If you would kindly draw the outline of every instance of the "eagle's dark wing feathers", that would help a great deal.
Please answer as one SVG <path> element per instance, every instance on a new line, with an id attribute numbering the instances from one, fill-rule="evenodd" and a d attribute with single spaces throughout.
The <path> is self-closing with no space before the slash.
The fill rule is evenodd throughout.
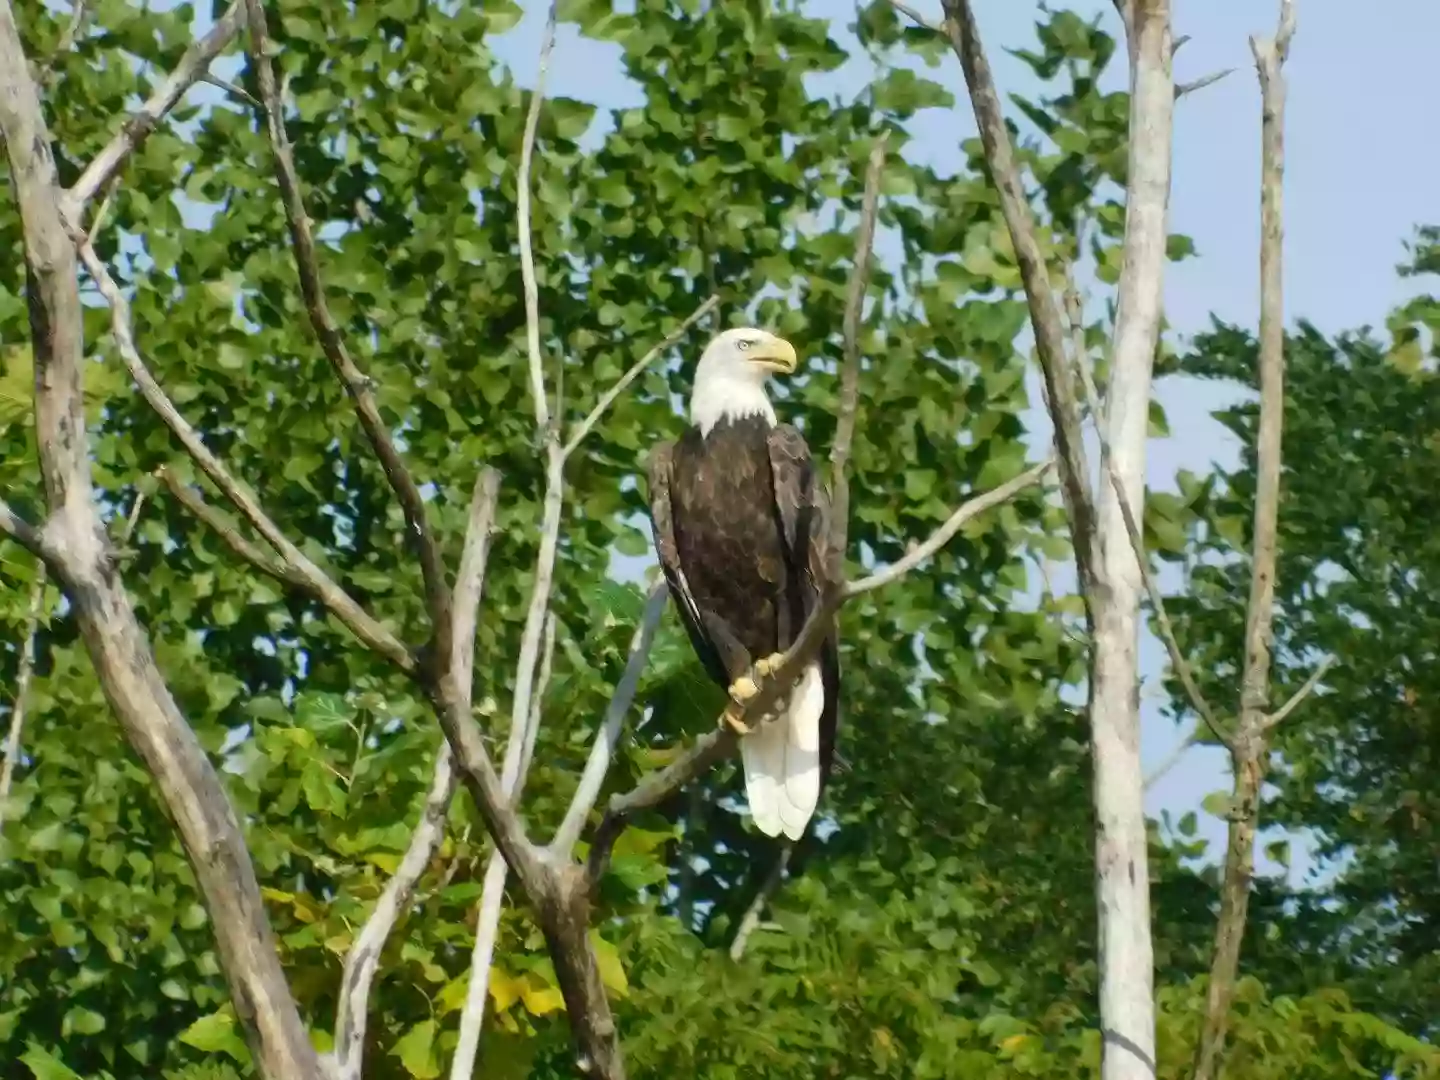
<path id="1" fill-rule="evenodd" d="M 697 654 L 709 674 L 722 685 L 729 685 L 726 666 L 712 643 L 706 620 L 701 613 L 681 567 L 678 545 L 675 538 L 670 493 L 671 468 L 675 446 L 674 441 L 667 441 L 655 447 L 650 456 L 647 471 L 649 503 L 657 554 L 672 597 L 676 600 L 682 622 Z"/>

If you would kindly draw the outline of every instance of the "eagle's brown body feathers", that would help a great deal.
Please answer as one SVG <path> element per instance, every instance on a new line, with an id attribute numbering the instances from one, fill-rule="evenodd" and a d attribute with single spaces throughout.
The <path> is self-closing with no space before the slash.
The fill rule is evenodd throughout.
<path id="1" fill-rule="evenodd" d="M 757 660 L 790 648 L 819 599 L 828 566 L 825 556 L 826 508 L 807 445 L 797 429 L 757 416 L 721 420 L 706 435 L 693 426 L 677 441 L 657 447 L 651 456 L 649 493 L 657 554 L 695 650 L 712 678 L 727 688 Z M 820 720 L 820 761 L 822 784 L 832 764 L 838 715 L 838 649 L 833 634 L 823 644 L 820 661 L 825 701 Z"/>

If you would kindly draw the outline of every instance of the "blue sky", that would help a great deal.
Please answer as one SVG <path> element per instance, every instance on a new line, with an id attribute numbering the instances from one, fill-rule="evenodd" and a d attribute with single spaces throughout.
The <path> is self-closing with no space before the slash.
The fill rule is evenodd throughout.
<path id="1" fill-rule="evenodd" d="M 1287 119 L 1286 246 L 1287 319 L 1306 318 L 1328 331 L 1383 324 L 1385 314 L 1416 285 L 1398 281 L 1394 271 L 1414 224 L 1440 221 L 1434 175 L 1440 167 L 1440 145 L 1421 136 L 1423 103 L 1440 98 L 1432 45 L 1440 36 L 1440 5 L 1431 0 L 1384 0 L 1359 8 L 1341 0 L 1298 0 L 1299 25 L 1287 71 L 1291 85 Z M 1192 37 L 1177 56 L 1176 78 L 1183 82 L 1229 67 L 1231 76 L 1179 101 L 1176 118 L 1171 228 L 1194 237 L 1201 256 L 1167 270 L 1167 315 L 1181 334 L 1204 328 L 1211 314 L 1252 327 L 1258 319 L 1258 233 L 1259 97 L 1247 35 L 1273 31 L 1277 5 L 1253 0 L 1176 0 L 1176 33 Z M 1153 487 L 1172 488 L 1177 469 L 1199 471 L 1236 462 L 1236 443 L 1209 414 L 1236 396 L 1195 380 L 1168 380 L 1155 389 L 1169 416 L 1172 435 L 1149 443 L 1148 478 Z M 622 73 L 617 46 L 585 40 L 566 26 L 558 37 L 547 91 L 614 107 L 640 104 L 639 95 Z M 1010 0 L 977 0 L 978 14 L 1000 88 L 1029 94 L 1038 88 L 1027 68 L 1001 50 L 1031 44 L 1038 5 Z M 906 151 L 952 170 L 960 161 L 959 142 L 975 133 L 958 64 L 951 62 L 927 73 L 956 92 L 958 108 L 921 113 L 912 127 L 919 138 Z M 1228 766 L 1223 751 L 1193 748 L 1147 796 L 1150 812 L 1197 810 L 1205 794 L 1228 786 Z M 1184 734 L 1161 715 L 1155 685 L 1165 661 L 1162 645 L 1147 633 L 1142 649 L 1143 754 L 1148 771 L 1164 759 Z M 546 2 L 524 0 L 525 19 L 496 43 L 496 51 L 525 84 L 533 84 Z M 807 11 L 833 20 L 832 34 L 843 46 L 853 45 L 854 4 L 848 0 L 809 0 Z M 813 80 L 816 92 L 832 91 L 869 75 L 863 53 L 839 72 Z M 1102 12 L 1112 33 L 1119 29 L 1109 0 L 1078 0 L 1068 6 L 1087 16 Z M 1200 811 L 1203 835 L 1223 844 L 1223 824 Z M 1032 423 L 1039 442 L 1048 438 L 1048 421 L 1037 412 Z M 1292 873 L 1298 881 L 1310 867 L 1298 849 Z M 938 17 L 939 0 L 916 0 L 915 7 Z M 1111 85 L 1122 85 L 1124 64 L 1116 62 Z"/>

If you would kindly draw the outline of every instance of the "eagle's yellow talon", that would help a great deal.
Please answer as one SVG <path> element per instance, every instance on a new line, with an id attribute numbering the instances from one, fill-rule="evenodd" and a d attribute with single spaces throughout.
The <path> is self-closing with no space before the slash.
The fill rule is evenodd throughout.
<path id="1" fill-rule="evenodd" d="M 738 734 L 742 736 L 748 735 L 752 728 L 741 719 L 733 705 L 724 710 L 722 714 L 722 722 L 727 725 Z"/>
<path id="2" fill-rule="evenodd" d="M 767 677 L 779 669 L 785 659 L 784 654 L 776 652 L 758 661 L 754 666 L 755 673 L 762 677 Z"/>
<path id="3" fill-rule="evenodd" d="M 733 701 L 742 705 L 757 695 L 759 688 L 754 678 L 747 674 L 739 677 L 729 687 L 729 695 Z"/>

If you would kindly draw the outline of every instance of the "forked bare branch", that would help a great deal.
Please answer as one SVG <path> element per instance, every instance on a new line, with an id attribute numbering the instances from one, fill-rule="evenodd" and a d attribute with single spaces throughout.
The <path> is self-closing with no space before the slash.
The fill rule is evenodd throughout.
<path id="1" fill-rule="evenodd" d="M 36 379 L 36 442 L 49 517 L 36 544 L 70 602 L 88 655 L 129 744 L 147 768 L 184 847 L 204 899 L 219 958 L 258 1073 L 265 1076 L 320 1080 L 320 1064 L 286 980 L 240 822 L 206 753 L 169 690 L 132 604 L 117 576 L 92 482 L 84 396 L 84 323 L 76 254 L 64 214 L 49 130 L 9 0 L 0 0 L 0 133 L 23 237 Z M 4 508 L 0 522 L 10 532 L 30 536 Z"/>
<path id="2" fill-rule="evenodd" d="M 79 228 L 85 205 L 120 172 L 124 165 L 193 84 L 207 77 L 209 64 L 225 50 L 237 36 L 245 23 L 245 0 L 235 0 L 214 24 L 208 33 L 191 44 L 172 73 L 158 86 L 136 112 L 126 119 L 120 130 L 83 171 L 80 177 L 61 197 L 61 211 L 70 226 Z M 84 0 L 78 0 L 76 8 L 77 23 L 84 10 Z"/>
<path id="3" fill-rule="evenodd" d="M 451 601 L 439 540 L 431 533 L 421 492 L 399 452 L 377 405 L 373 381 L 358 368 L 328 307 L 313 234 L 284 121 L 283 104 L 271 59 L 267 23 L 261 0 L 244 0 L 250 36 L 250 52 L 260 86 L 277 179 L 291 235 L 293 253 L 305 306 L 313 330 L 330 365 L 353 403 L 359 422 L 403 511 L 408 538 L 417 548 L 434 638 L 429 646 L 434 655 L 447 658 L 450 653 Z"/>
<path id="4" fill-rule="evenodd" d="M 111 310 L 111 332 L 121 359 L 145 399 L 198 466 L 276 552 L 278 560 L 266 556 L 237 533 L 195 493 L 188 490 L 168 469 L 160 475 L 173 494 L 223 539 L 238 556 L 279 581 L 306 593 L 329 611 L 360 640 L 407 673 L 415 670 L 415 660 L 409 649 L 373 617 L 291 542 L 267 515 L 250 489 L 234 476 L 177 409 L 144 363 L 133 337 L 133 318 L 128 300 L 84 234 L 75 234 L 80 257 Z"/>
<path id="5" fill-rule="evenodd" d="M 347 954 L 337 1008 L 333 1056 L 339 1080 L 362 1080 L 369 993 L 384 945 L 408 905 L 419 882 L 444 839 L 446 818 L 455 788 L 453 751 L 443 737 L 437 750 L 431 781 L 418 823 L 400 863 Z M 487 467 L 476 480 L 455 593 L 452 667 L 460 683 L 463 706 L 469 710 L 476 631 L 499 488 L 499 473 Z"/>
<path id="6" fill-rule="evenodd" d="M 1284 397 L 1283 188 L 1286 84 L 1283 69 L 1296 25 L 1294 0 L 1280 0 L 1278 24 L 1273 39 L 1250 38 L 1261 92 L 1262 120 L 1259 383 L 1260 399 L 1250 590 L 1247 607 L 1239 724 L 1231 749 L 1232 789 L 1220 907 L 1200 1039 L 1195 1058 L 1194 1080 L 1213 1080 L 1218 1075 L 1228 1029 L 1249 902 L 1261 790 L 1268 764 L 1267 734 L 1278 721 L 1268 715 L 1280 493 Z M 1277 715 L 1287 714 L 1292 705 L 1287 704 Z M 1311 679 L 1317 683 L 1324 666 Z"/>

